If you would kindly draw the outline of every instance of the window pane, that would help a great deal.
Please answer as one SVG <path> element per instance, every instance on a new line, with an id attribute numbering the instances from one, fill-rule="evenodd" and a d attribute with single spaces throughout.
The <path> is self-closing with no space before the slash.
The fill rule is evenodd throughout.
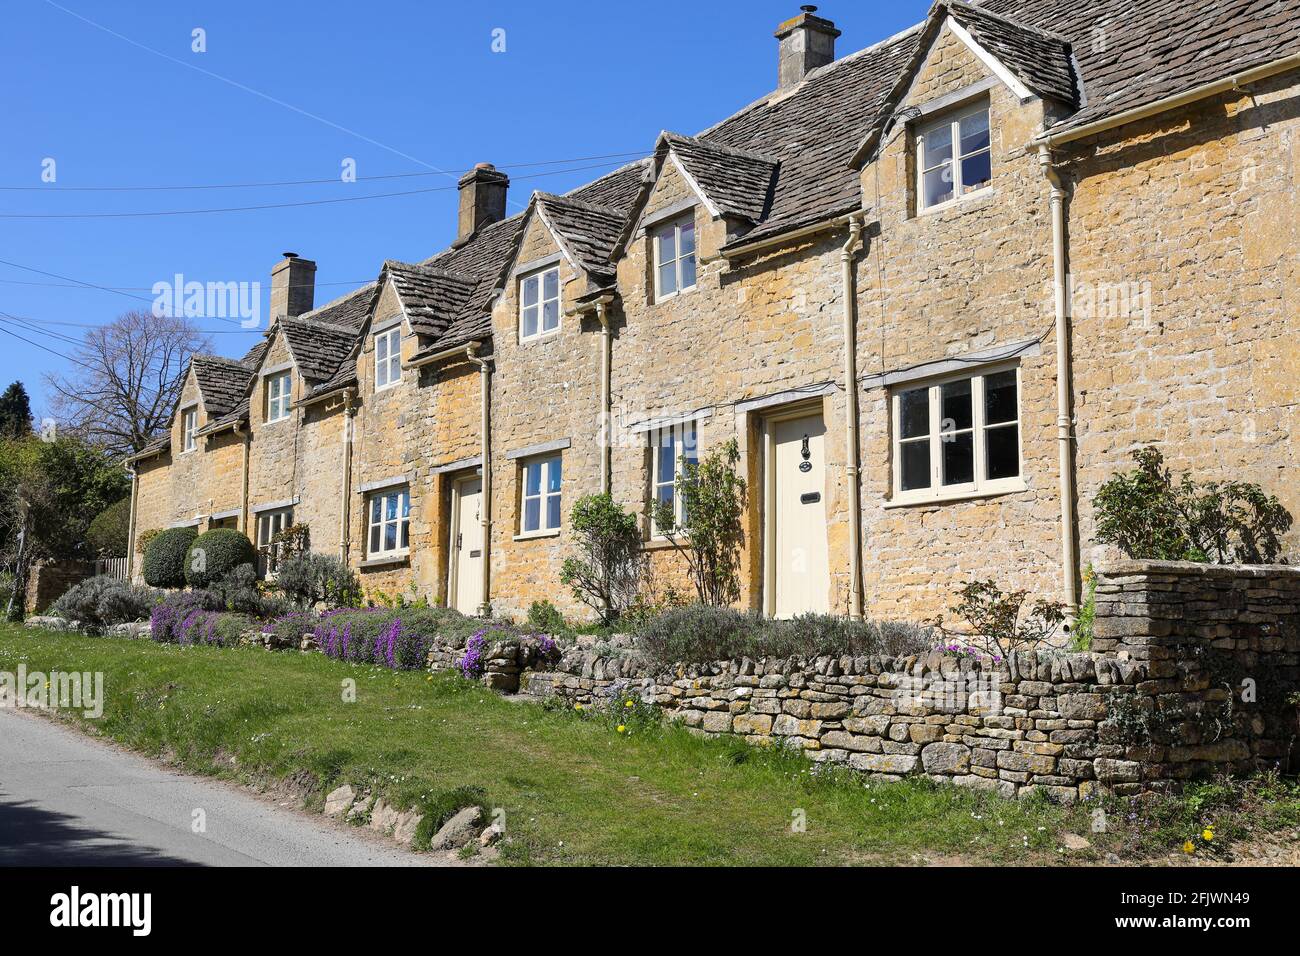
<path id="1" fill-rule="evenodd" d="M 696 258 L 694 254 L 685 257 L 680 260 L 681 288 L 688 288 L 696 284 Z"/>
<path id="2" fill-rule="evenodd" d="M 405 549 L 409 547 L 409 521 L 401 521 L 401 538 L 400 547 Z"/>
<path id="3" fill-rule="evenodd" d="M 662 295 L 667 295 L 677 291 L 676 278 L 676 270 L 674 262 L 669 262 L 660 266 L 658 271 L 659 277 L 659 293 Z"/>
<path id="4" fill-rule="evenodd" d="M 953 199 L 952 169 L 948 164 L 924 173 L 923 194 L 923 206 L 928 207 Z"/>
<path id="5" fill-rule="evenodd" d="M 680 255 L 685 256 L 695 252 L 695 225 L 693 219 L 682 223 L 680 230 Z"/>
<path id="6" fill-rule="evenodd" d="M 553 493 L 560 491 L 561 485 L 561 459 L 557 457 L 551 460 L 548 470 L 548 491 Z"/>
<path id="7" fill-rule="evenodd" d="M 381 526 L 375 525 L 371 527 L 370 536 L 370 541 L 369 550 L 371 554 L 380 552 L 380 530 Z"/>
<path id="8" fill-rule="evenodd" d="M 525 338 L 537 335 L 538 307 L 535 305 L 524 309 L 523 315 L 522 334 Z"/>
<path id="9" fill-rule="evenodd" d="M 403 492 L 401 495 L 401 515 L 403 519 L 409 517 L 410 509 L 410 496 L 409 492 Z"/>
<path id="10" fill-rule="evenodd" d="M 658 502 L 668 503 L 674 500 L 674 484 L 662 484 L 657 487 L 655 497 Z"/>
<path id="11" fill-rule="evenodd" d="M 378 336 L 376 342 L 377 362 L 381 367 L 386 360 L 388 352 L 388 345 L 386 336 Z"/>
<path id="12" fill-rule="evenodd" d="M 968 379 L 941 385 L 941 432 L 946 432 L 971 428 L 973 423 L 971 380 Z"/>
<path id="13" fill-rule="evenodd" d="M 529 496 L 534 496 L 540 494 L 541 484 L 541 474 L 542 466 L 540 462 L 535 462 L 526 466 L 525 471 L 525 494 Z"/>
<path id="14" fill-rule="evenodd" d="M 986 466 L 987 478 L 991 480 L 1016 477 L 1019 473 L 1019 449 L 1018 426 L 1008 425 L 985 430 L 986 454 Z"/>
<path id="15" fill-rule="evenodd" d="M 372 524 L 378 523 L 380 521 L 381 511 L 381 499 L 377 497 L 371 500 L 371 516 L 370 520 Z"/>
<path id="16" fill-rule="evenodd" d="M 532 498 L 525 501 L 525 505 L 523 531 L 534 531 L 539 530 L 540 524 L 540 498 Z"/>
<path id="17" fill-rule="evenodd" d="M 924 436 L 929 434 L 929 391 L 925 388 L 904 391 L 900 396 L 900 437 L 904 439 Z"/>
<path id="18" fill-rule="evenodd" d="M 985 404 L 985 420 L 987 424 L 994 424 L 1014 421 L 1018 418 L 1017 405 L 1017 396 L 1016 371 L 1010 370 L 986 376 L 984 380 Z"/>
<path id="19" fill-rule="evenodd" d="M 397 525 L 394 523 L 386 523 L 384 526 L 384 543 L 383 550 L 388 551 L 395 550 L 397 546 Z"/>
<path id="20" fill-rule="evenodd" d="M 960 147 L 961 155 L 965 156 L 971 153 L 989 148 L 990 143 L 989 134 L 989 115 L 986 110 L 963 118 L 960 122 Z"/>
<path id="21" fill-rule="evenodd" d="M 398 495 L 389 495 L 384 497 L 385 520 L 392 521 L 396 519 L 397 515 L 398 499 Z"/>
<path id="22" fill-rule="evenodd" d="M 551 331 L 558 327 L 559 321 L 559 304 L 557 300 L 546 300 L 543 305 L 543 314 L 542 331 Z"/>
<path id="23" fill-rule="evenodd" d="M 691 462 L 698 462 L 698 438 L 695 425 L 691 423 L 683 426 L 681 437 L 681 448 L 679 457 Z"/>
<path id="24" fill-rule="evenodd" d="M 543 274 L 543 299 L 548 300 L 558 298 L 558 269 L 552 269 Z"/>
<path id="25" fill-rule="evenodd" d="M 986 151 L 962 160 L 962 176 L 963 190 L 967 192 L 985 185 L 991 181 L 991 166 L 990 153 Z"/>
<path id="26" fill-rule="evenodd" d="M 951 124 L 944 124 L 924 134 L 923 169 L 929 170 L 944 163 L 952 158 Z"/>
<path id="27" fill-rule="evenodd" d="M 943 485 L 952 485 L 974 482 L 973 433 L 968 433 L 946 436 L 941 441 L 943 476 Z"/>
<path id="28" fill-rule="evenodd" d="M 547 529 L 556 529 L 560 527 L 560 515 L 561 499 L 559 495 L 548 496 L 547 505 Z"/>
<path id="29" fill-rule="evenodd" d="M 524 279 L 523 286 L 523 301 L 524 305 L 533 305 L 537 303 L 539 282 L 538 277 L 534 276 Z"/>
<path id="30" fill-rule="evenodd" d="M 660 438 L 657 473 L 656 475 L 658 483 L 671 482 L 674 476 L 676 459 L 674 433 L 672 428 L 667 428 L 660 432 Z"/>
<path id="31" fill-rule="evenodd" d="M 661 232 L 658 238 L 658 260 L 661 264 L 670 262 L 676 258 L 676 246 L 675 231 L 671 226 L 665 230 Z"/>
<path id="32" fill-rule="evenodd" d="M 389 382 L 397 382 L 400 378 L 400 354 L 393 354 L 389 361 Z"/>
<path id="33" fill-rule="evenodd" d="M 931 483 L 930 464 L 930 441 L 917 441 L 901 444 L 901 473 L 902 487 L 904 491 L 929 488 Z"/>

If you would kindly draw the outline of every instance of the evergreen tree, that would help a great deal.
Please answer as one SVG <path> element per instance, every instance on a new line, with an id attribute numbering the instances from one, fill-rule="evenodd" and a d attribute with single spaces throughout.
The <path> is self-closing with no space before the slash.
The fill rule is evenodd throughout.
<path id="1" fill-rule="evenodd" d="M 15 381 L 0 396 L 0 437 L 17 438 L 26 437 L 32 433 L 32 416 L 29 396 L 22 381 Z"/>

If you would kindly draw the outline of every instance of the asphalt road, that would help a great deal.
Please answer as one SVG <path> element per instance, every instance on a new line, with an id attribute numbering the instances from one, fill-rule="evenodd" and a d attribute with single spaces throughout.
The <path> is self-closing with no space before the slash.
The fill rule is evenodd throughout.
<path id="1" fill-rule="evenodd" d="M 328 823 L 318 816 L 287 808 L 222 782 L 180 774 L 35 715 L 0 708 L 0 866 L 154 866 L 167 865 L 256 866 L 320 866 L 429 865 L 435 860 L 408 852 L 375 836 Z M 206 832 L 194 833 L 195 810 L 202 810 Z"/>

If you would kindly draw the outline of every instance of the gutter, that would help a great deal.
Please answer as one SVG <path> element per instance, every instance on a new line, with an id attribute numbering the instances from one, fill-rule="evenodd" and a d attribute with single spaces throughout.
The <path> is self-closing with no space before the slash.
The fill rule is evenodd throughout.
<path id="1" fill-rule="evenodd" d="M 245 431 L 240 423 L 235 423 L 234 428 L 236 434 L 242 434 L 244 439 L 241 472 L 241 507 L 239 521 L 239 530 L 252 541 L 253 537 L 248 526 L 249 518 L 248 502 L 249 496 L 251 444 L 251 431 Z"/>
<path id="2" fill-rule="evenodd" d="M 612 484 L 611 464 L 612 436 L 611 390 L 612 332 L 608 308 L 614 299 L 613 293 L 605 292 L 582 307 L 569 311 L 568 315 L 580 315 L 593 311 L 600 326 L 600 409 L 601 424 L 598 435 L 600 458 L 600 494 L 611 494 Z"/>
<path id="3" fill-rule="evenodd" d="M 1300 54 L 1292 54 L 1240 73 L 1137 107 L 1129 109 L 1109 117 L 1057 133 L 1042 132 L 1030 142 L 1032 146 L 1057 146 L 1103 132 L 1227 92 L 1238 90 L 1243 86 L 1295 69 L 1300 69 Z"/>
<path id="4" fill-rule="evenodd" d="M 343 391 L 344 412 L 343 427 L 344 450 L 341 489 L 340 514 L 340 558 L 347 566 L 350 547 L 350 512 L 354 425 L 356 410 L 354 400 L 356 393 L 353 388 L 349 387 Z"/>
<path id="5" fill-rule="evenodd" d="M 1077 619 L 1079 609 L 1077 535 L 1074 514 L 1075 483 L 1072 438 L 1072 379 L 1070 299 L 1067 286 L 1069 279 L 1064 207 L 1066 189 L 1053 163 L 1049 145 L 1039 144 L 1040 166 L 1050 185 L 1050 211 L 1053 251 L 1053 280 L 1054 286 L 1057 396 L 1057 426 L 1063 592 L 1066 617 L 1071 626 Z"/>
<path id="6" fill-rule="evenodd" d="M 475 340 L 466 344 L 447 349 L 421 358 L 417 361 L 410 362 L 404 367 L 411 368 L 419 368 L 438 361 L 467 353 L 471 361 L 477 361 L 469 350 L 475 353 L 483 346 L 482 340 Z"/>
<path id="7" fill-rule="evenodd" d="M 863 231 L 863 215 L 859 214 L 850 219 L 850 234 L 841 252 L 843 303 L 844 367 L 847 424 L 845 454 L 849 501 L 850 599 L 850 619 L 859 620 L 863 617 L 861 528 L 862 522 L 859 471 L 859 432 L 856 364 L 856 294 L 854 266 L 854 256 L 861 243 Z"/>
<path id="8" fill-rule="evenodd" d="M 750 243 L 746 243 L 719 250 L 717 255 L 700 259 L 701 264 L 708 264 L 719 259 L 731 260 L 752 255 L 827 231 L 831 231 L 850 223 L 855 219 L 863 215 L 862 209 L 847 214 Z"/>

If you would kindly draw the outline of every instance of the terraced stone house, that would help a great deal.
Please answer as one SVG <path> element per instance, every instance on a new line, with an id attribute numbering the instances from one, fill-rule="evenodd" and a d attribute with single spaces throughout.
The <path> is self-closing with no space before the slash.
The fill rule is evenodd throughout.
<path id="1" fill-rule="evenodd" d="M 524 213 L 506 217 L 507 176 L 486 163 L 462 177 L 456 242 L 420 263 L 384 262 L 375 283 L 315 309 L 312 262 L 289 253 L 272 271 L 272 326 L 243 359 L 195 358 L 170 432 L 137 456 L 133 533 L 180 524 L 240 527 L 263 546 L 283 527 L 307 524 L 313 549 L 344 555 L 372 590 L 416 592 L 464 610 L 520 615 L 542 597 L 575 616 L 582 610 L 559 581 L 572 503 L 603 488 L 638 515 L 660 581 L 680 580 L 683 566 L 649 518 L 651 502 L 669 499 L 680 462 L 734 437 L 748 484 L 742 604 L 778 616 L 813 610 L 916 619 L 942 610 L 959 582 L 985 576 L 1078 606 L 1083 566 L 1103 555 L 1093 532 L 1092 495 L 1142 444 L 1158 443 L 1173 468 L 1258 482 L 1299 513 L 1300 337 L 1300 0 L 990 0 L 936 3 L 922 25 L 836 60 L 837 29 L 810 6 L 777 29 L 778 85 L 769 95 L 697 135 L 662 132 L 648 157 L 562 196 L 534 192 Z"/>

